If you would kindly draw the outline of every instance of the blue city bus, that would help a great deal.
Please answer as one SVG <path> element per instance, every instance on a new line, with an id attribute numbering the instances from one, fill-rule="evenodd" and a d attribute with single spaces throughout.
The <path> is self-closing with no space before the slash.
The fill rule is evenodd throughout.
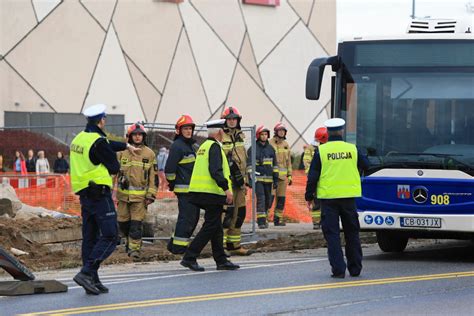
<path id="1" fill-rule="evenodd" d="M 370 169 L 362 175 L 362 197 L 357 200 L 360 226 L 362 231 L 375 231 L 380 249 L 386 252 L 403 252 L 410 238 L 431 238 L 474 239 L 474 38 L 472 34 L 442 34 L 408 34 L 395 38 L 357 38 L 339 43 L 337 56 L 316 58 L 308 68 L 306 86 L 306 98 L 313 100 L 318 100 L 323 79 L 325 66 L 331 66 L 333 71 L 332 82 L 331 117 L 341 117 L 346 120 L 346 141 L 356 144 L 361 151 L 367 154 L 371 164 Z"/>

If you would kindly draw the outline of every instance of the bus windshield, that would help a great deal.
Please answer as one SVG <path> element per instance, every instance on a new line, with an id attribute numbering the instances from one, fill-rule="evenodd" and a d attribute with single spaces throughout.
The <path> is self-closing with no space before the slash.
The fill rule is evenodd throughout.
<path id="1" fill-rule="evenodd" d="M 342 95 L 339 114 L 347 121 L 346 140 L 355 144 L 368 155 L 372 165 L 372 172 L 385 168 L 412 168 L 457 169 L 474 176 L 474 68 L 470 65 L 460 70 L 459 63 L 454 68 L 432 66 L 428 68 L 411 66 L 396 67 L 392 65 L 379 67 L 345 67 L 342 78 Z"/>

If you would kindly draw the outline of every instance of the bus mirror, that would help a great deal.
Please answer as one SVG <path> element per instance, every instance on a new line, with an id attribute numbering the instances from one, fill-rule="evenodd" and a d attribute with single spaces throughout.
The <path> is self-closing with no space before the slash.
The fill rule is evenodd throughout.
<path id="1" fill-rule="evenodd" d="M 338 61 L 337 56 L 332 56 L 334 57 L 330 57 L 318 58 L 313 60 L 308 68 L 307 72 L 306 83 L 306 98 L 310 100 L 317 100 L 319 99 L 322 81 L 325 66 L 331 65 L 334 72 L 338 67 Z"/>

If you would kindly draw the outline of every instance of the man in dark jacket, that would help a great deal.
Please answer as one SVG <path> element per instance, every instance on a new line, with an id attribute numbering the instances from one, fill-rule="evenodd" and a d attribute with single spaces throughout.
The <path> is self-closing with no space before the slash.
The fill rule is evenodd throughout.
<path id="1" fill-rule="evenodd" d="M 196 158 L 196 153 L 194 147 L 195 142 L 193 135 L 195 125 L 191 117 L 187 115 L 182 115 L 178 120 L 175 126 L 176 130 L 176 135 L 175 140 L 171 146 L 165 169 L 166 178 L 169 185 L 169 189 L 176 194 L 178 201 L 178 207 L 179 211 L 175 231 L 166 248 L 173 254 L 183 254 L 190 242 L 190 238 L 198 222 L 200 213 L 200 208 L 189 202 L 189 185 Z"/>
<path id="2" fill-rule="evenodd" d="M 275 151 L 273 147 L 269 144 L 268 139 L 270 134 L 270 130 L 261 125 L 256 132 L 256 136 L 257 140 L 256 145 L 256 156 L 255 189 L 257 201 L 257 223 L 259 228 L 262 229 L 268 228 L 267 217 L 272 204 L 272 188 L 276 189 L 278 182 L 279 170 Z M 247 171 L 249 178 L 249 184 L 251 181 L 252 167 L 249 159 L 248 164 Z M 252 146 L 248 151 L 248 157 L 251 157 Z"/>
<path id="3" fill-rule="evenodd" d="M 181 265 L 195 271 L 204 271 L 204 268 L 199 265 L 196 260 L 207 243 L 211 241 L 213 257 L 217 265 L 217 270 L 235 270 L 240 267 L 227 260 L 224 250 L 223 237 L 222 215 L 224 204 L 230 205 L 233 201 L 233 195 L 231 189 L 230 171 L 228 161 L 221 144 L 224 133 L 225 120 L 221 119 L 207 122 L 206 125 L 208 129 L 208 138 L 199 148 L 189 187 L 190 202 L 205 210 L 204 223 L 201 229 L 198 233 L 185 252 Z"/>

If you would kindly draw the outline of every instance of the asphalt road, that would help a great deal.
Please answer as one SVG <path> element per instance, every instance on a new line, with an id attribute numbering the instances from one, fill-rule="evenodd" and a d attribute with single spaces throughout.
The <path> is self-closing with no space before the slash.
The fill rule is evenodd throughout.
<path id="1" fill-rule="evenodd" d="M 434 243 L 420 242 L 410 245 L 404 254 L 384 254 L 375 246 L 365 246 L 364 251 L 364 268 L 360 277 L 335 280 L 329 277 L 330 269 L 326 257 L 326 249 L 258 254 L 244 258 L 232 258 L 243 267 L 238 271 L 216 271 L 211 258 L 199 261 L 207 268 L 205 272 L 192 272 L 179 266 L 178 262 L 109 266 L 102 269 L 102 281 L 110 287 L 111 293 L 98 296 L 88 296 L 70 280 L 77 270 L 43 273 L 36 274 L 38 279 L 56 278 L 70 286 L 68 293 L 12 297 L 0 297 L 0 315 L 9 315 L 30 313 L 35 315 L 52 314 L 142 315 L 286 315 L 379 314 L 383 313 L 412 315 L 427 314 L 474 315 L 474 244 L 470 242 L 447 241 Z"/>

